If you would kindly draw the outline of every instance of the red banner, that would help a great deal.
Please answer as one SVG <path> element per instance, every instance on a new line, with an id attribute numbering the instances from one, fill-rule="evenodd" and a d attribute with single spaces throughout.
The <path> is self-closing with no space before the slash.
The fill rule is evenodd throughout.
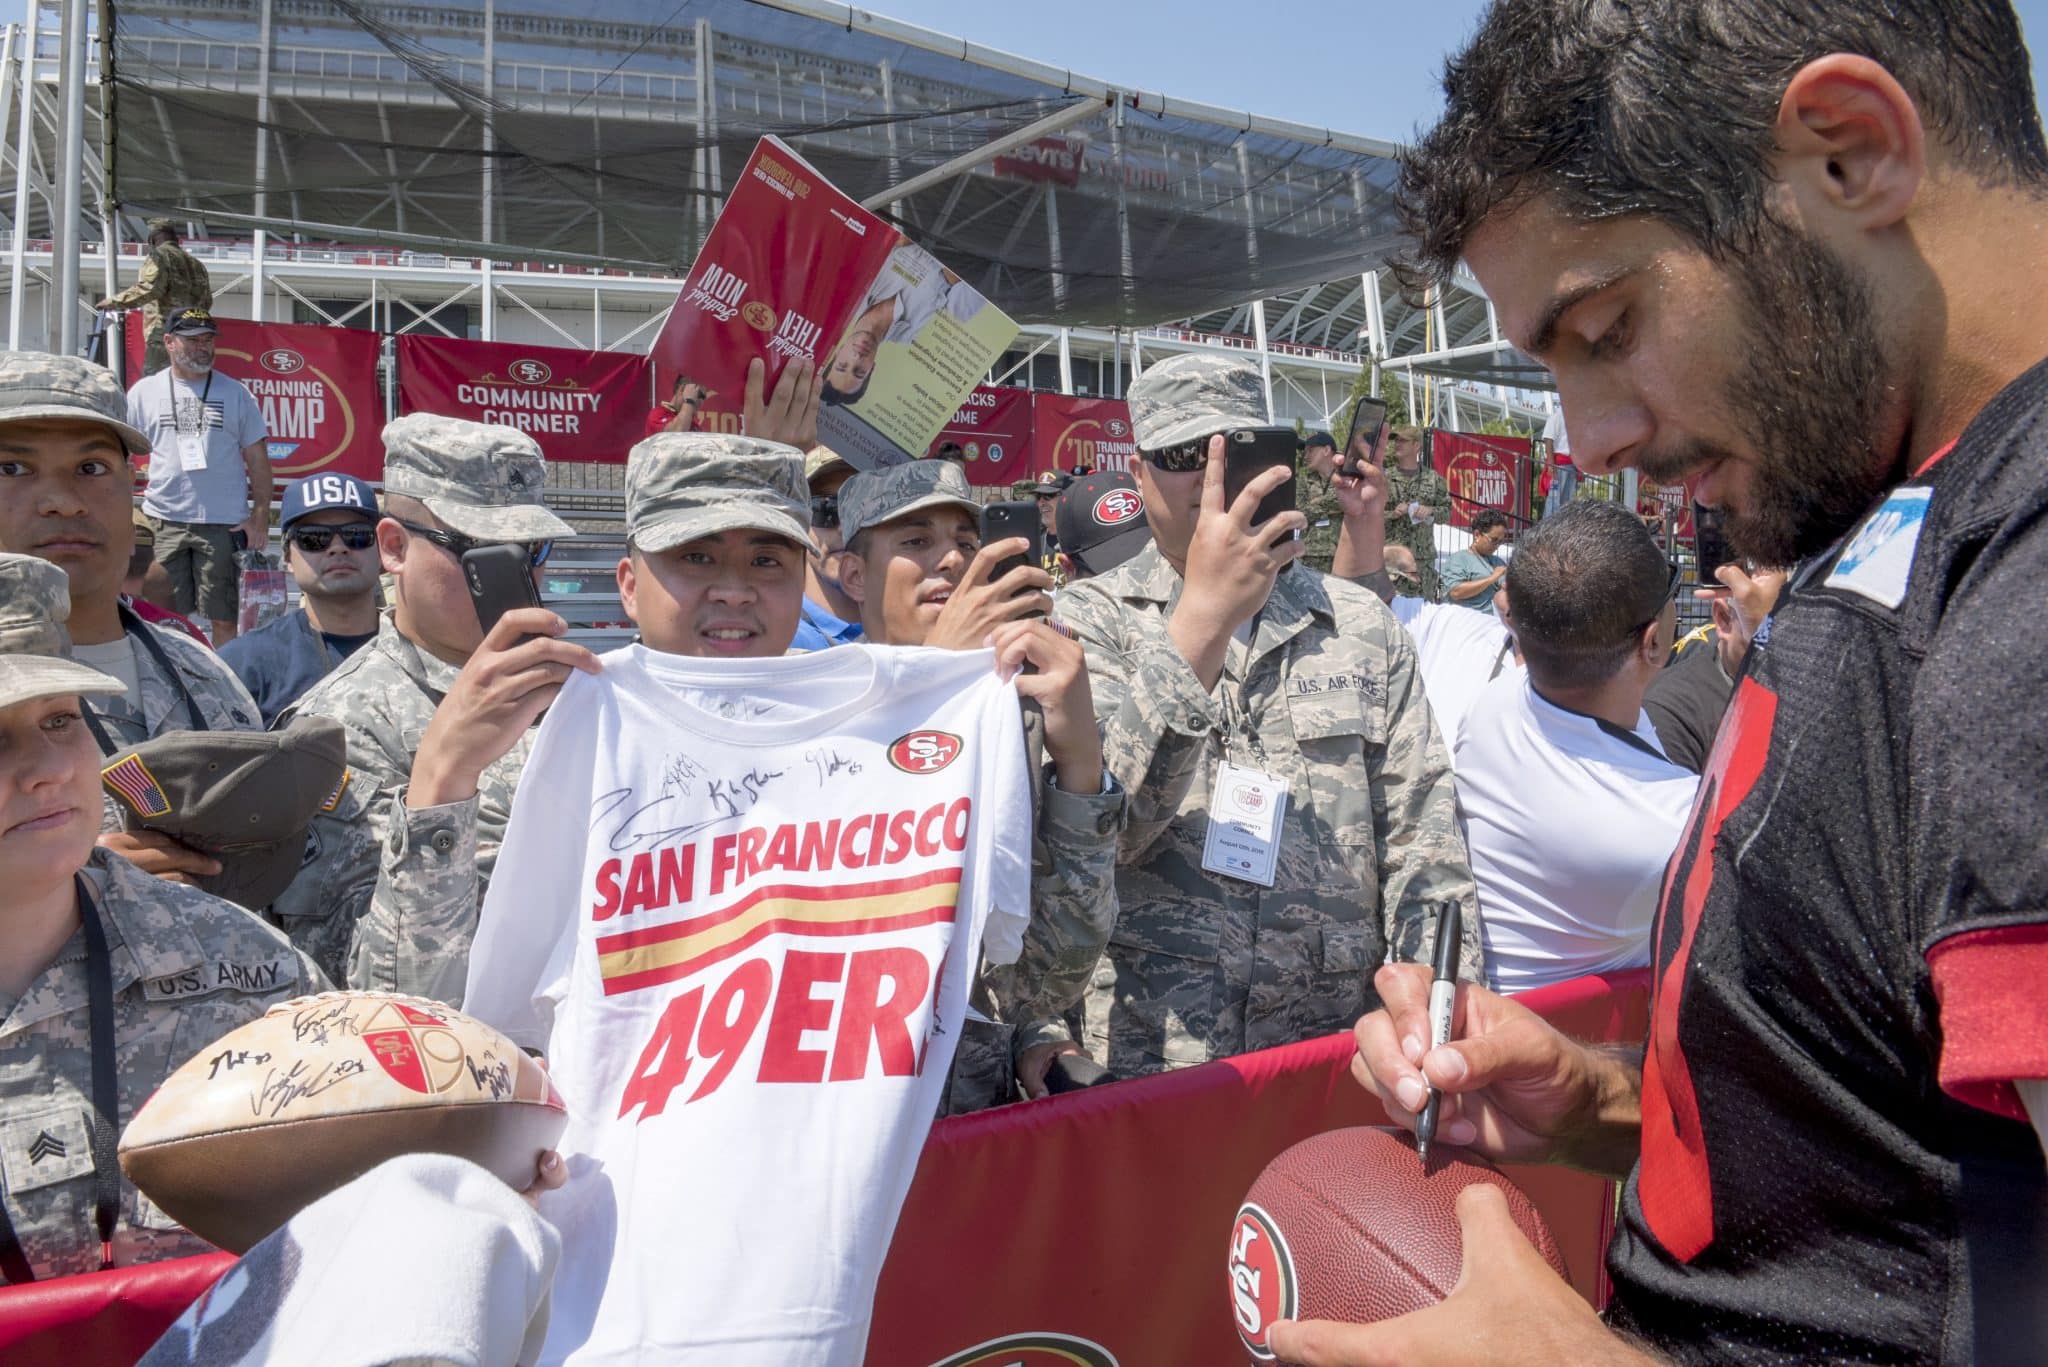
<path id="1" fill-rule="evenodd" d="M 1504 512 L 1515 526 L 1527 525 L 1530 509 L 1531 440 L 1524 438 L 1432 430 L 1429 437 L 1432 466 L 1444 477 L 1452 499 L 1451 526 L 1467 528 L 1474 514 L 1485 508 Z"/>
<path id="2" fill-rule="evenodd" d="M 550 460 L 619 464 L 642 435 L 653 400 L 646 356 L 507 343 L 481 342 L 405 334 L 398 337 L 399 404 L 402 412 L 425 412 L 514 427 L 532 436 Z"/>
<path id="3" fill-rule="evenodd" d="M 1226 1252 L 1232 1222 L 1245 1190 L 1268 1161 L 1299 1140 L 1338 1126 L 1384 1123 L 1384 1114 L 1348 1074 L 1354 1043 L 1347 1033 L 1125 1083 L 939 1122 L 930 1133 L 878 1290 L 868 1361 L 915 1367 L 1038 1361 L 1130 1367 L 1241 1367 L 1246 1358 L 1231 1318 Z M 130 1363 L 233 1260 L 216 1255 L 0 1290 L 0 1358 L 13 1367 L 119 1367 Z M 1603 1253 L 1611 1229 L 1612 1185 L 1560 1166 L 1508 1170 L 1543 1212 L 1578 1290 L 1596 1305 L 1606 1298 Z M 1576 980 L 1520 998 L 1567 1034 L 1587 1040 L 1640 1041 L 1646 1028 L 1648 974 L 1641 972 Z"/>
<path id="4" fill-rule="evenodd" d="M 1646 478 L 1638 478 L 1637 508 L 1638 514 L 1656 518 L 1660 534 L 1669 517 L 1675 536 L 1689 540 L 1695 536 L 1694 517 L 1691 503 L 1683 484 L 1660 485 Z"/>
<path id="5" fill-rule="evenodd" d="M 957 443 L 964 449 L 966 473 L 971 485 L 1007 487 L 1035 476 L 1032 445 L 1033 397 L 1029 390 L 981 385 L 974 390 L 931 446 L 929 454 L 934 454 L 946 443 Z"/>
<path id="6" fill-rule="evenodd" d="M 269 432 L 268 451 L 274 473 L 285 480 L 322 470 L 346 473 L 376 482 L 382 479 L 384 407 L 376 376 L 381 338 L 374 332 L 353 328 L 266 323 L 216 316 L 218 335 L 215 364 L 219 372 L 241 381 L 260 405 Z M 145 356 L 141 315 L 131 313 L 124 331 L 129 377 L 141 376 Z"/>
<path id="7" fill-rule="evenodd" d="M 1136 452 L 1128 405 L 1121 399 L 1100 399 L 1041 393 L 1034 396 L 1032 465 L 1034 473 L 1050 470 L 1127 470 Z"/>

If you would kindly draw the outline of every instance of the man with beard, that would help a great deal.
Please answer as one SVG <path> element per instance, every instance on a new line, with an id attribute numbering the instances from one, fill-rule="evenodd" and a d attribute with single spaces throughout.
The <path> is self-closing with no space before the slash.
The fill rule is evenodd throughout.
<path id="1" fill-rule="evenodd" d="M 1655 983 L 1647 1050 L 1588 1048 L 1485 989 L 1461 987 L 1451 1045 L 1425 1051 L 1427 976 L 1400 965 L 1379 972 L 1383 1009 L 1359 1021 L 1357 1072 L 1405 1124 L 1441 1089 L 1441 1138 L 1512 1162 L 1554 1160 L 1629 1178 L 1608 1263 L 1614 1289 L 1606 1326 L 1536 1255 L 1490 1189 L 1463 1194 L 1465 1276 L 1440 1306 L 1370 1327 L 1279 1324 L 1270 1346 L 1298 1363 L 1732 1361 L 2039 1362 L 2048 1359 L 2048 1090 L 2047 734 L 2029 716 L 2048 684 L 2031 619 L 2048 556 L 2048 157 L 2017 20 L 2006 0 L 1700 0 L 1681 7 L 1500 0 L 1446 74 L 1447 111 L 1404 164 L 1402 201 L 1429 277 L 1468 262 L 1498 309 L 1503 332 L 1556 376 L 1580 468 L 1597 477 L 1630 465 L 1723 511 L 1733 551 L 1792 571 L 1779 603 L 1754 636 L 1670 871 L 1652 940 Z"/>
<path id="2" fill-rule="evenodd" d="M 301 607 L 228 643 L 220 653 L 255 698 L 268 726 L 285 708 L 376 635 L 379 558 L 376 536 L 378 515 L 375 491 L 367 482 L 348 475 L 326 474 L 304 477 L 286 493 L 280 518 L 288 566 L 301 593 Z"/>

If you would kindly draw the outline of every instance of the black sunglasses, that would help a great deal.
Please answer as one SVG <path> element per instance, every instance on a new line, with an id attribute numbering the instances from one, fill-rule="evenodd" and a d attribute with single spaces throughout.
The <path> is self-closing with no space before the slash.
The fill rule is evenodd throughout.
<path id="1" fill-rule="evenodd" d="M 486 545 L 511 544 L 524 546 L 530 566 L 539 567 L 546 562 L 552 552 L 552 539 L 529 542 L 503 542 L 481 541 L 459 534 L 423 526 L 400 519 L 393 519 L 408 531 L 446 550 L 458 560 L 469 551 Z"/>
<path id="2" fill-rule="evenodd" d="M 327 551 L 336 536 L 340 537 L 345 548 L 352 551 L 361 551 L 373 547 L 376 541 L 374 524 L 365 522 L 337 525 L 319 525 L 295 527 L 289 533 L 290 539 L 303 550 L 313 554 Z"/>
<path id="3" fill-rule="evenodd" d="M 811 499 L 811 519 L 814 527 L 821 529 L 832 529 L 840 526 L 840 517 L 838 499 L 836 495 L 813 495 Z"/>
<path id="4" fill-rule="evenodd" d="M 1162 472 L 1182 474 L 1202 471 L 1207 465 L 1209 445 L 1214 435 L 1229 435 L 1225 433 L 1197 438 L 1183 443 L 1155 450 L 1143 450 L 1139 453 L 1146 462 Z M 1297 440 L 1296 447 L 1297 452 L 1302 448 Z"/>
<path id="5" fill-rule="evenodd" d="M 1657 623 L 1665 607 L 1674 601 L 1680 589 L 1682 578 L 1682 568 L 1676 560 L 1667 560 L 1668 572 L 1667 585 L 1653 616 L 1631 630 L 1630 636 L 1637 636 Z"/>

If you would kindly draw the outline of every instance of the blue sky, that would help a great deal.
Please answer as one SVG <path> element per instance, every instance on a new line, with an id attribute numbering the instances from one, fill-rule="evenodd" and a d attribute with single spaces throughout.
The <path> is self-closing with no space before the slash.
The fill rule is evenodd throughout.
<path id="1" fill-rule="evenodd" d="M 1115 0 L 863 0 L 875 12 L 1115 82 L 1362 135 L 1402 140 L 1434 117 L 1441 103 L 1436 83 L 1444 55 L 1469 32 L 1485 6 L 1481 0 Z M 2018 9 L 2031 40 L 2037 94 L 2048 81 L 2048 0 L 2018 0 Z"/>

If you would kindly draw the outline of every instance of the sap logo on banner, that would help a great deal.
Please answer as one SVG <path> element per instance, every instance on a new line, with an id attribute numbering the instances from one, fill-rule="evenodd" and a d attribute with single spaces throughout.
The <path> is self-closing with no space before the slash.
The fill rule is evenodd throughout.
<path id="1" fill-rule="evenodd" d="M 815 358 L 817 345 L 821 338 L 822 328 L 807 318 L 793 311 L 783 316 L 780 328 L 769 344 L 769 351 L 788 358 L 810 360 Z"/>
<path id="2" fill-rule="evenodd" d="M 297 352 L 284 348 L 273 348 L 262 353 L 258 360 L 262 367 L 274 373 L 282 375 L 295 373 L 305 367 L 304 358 Z"/>
<path id="3" fill-rule="evenodd" d="M 714 263 L 707 266 L 698 284 L 689 291 L 683 301 L 685 305 L 697 307 L 723 321 L 730 321 L 739 309 L 747 289 L 747 282 Z"/>
<path id="4" fill-rule="evenodd" d="M 520 383 L 530 385 L 544 385 L 552 378 L 551 368 L 544 363 L 533 359 L 521 359 L 508 366 L 508 373 L 512 379 Z"/>

